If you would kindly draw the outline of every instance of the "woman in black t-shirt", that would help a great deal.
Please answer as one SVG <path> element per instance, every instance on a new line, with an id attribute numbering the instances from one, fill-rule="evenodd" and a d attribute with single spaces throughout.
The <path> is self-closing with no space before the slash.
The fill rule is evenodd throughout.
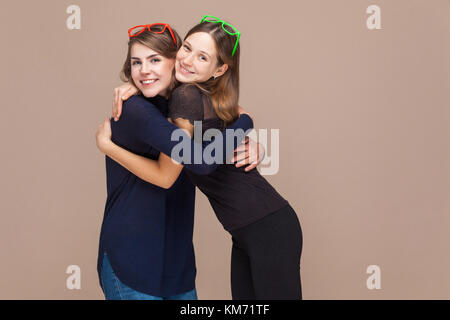
<path id="1" fill-rule="evenodd" d="M 300 260 L 302 248 L 302 231 L 296 213 L 285 199 L 255 170 L 247 171 L 230 164 L 222 164 L 211 173 L 204 175 L 186 171 L 193 182 L 206 195 L 223 227 L 231 234 L 233 239 L 231 270 L 232 293 L 233 299 L 301 299 Z M 176 125 L 193 135 L 195 121 L 202 121 L 202 133 L 209 129 L 223 130 L 238 117 L 240 111 L 238 106 L 239 86 L 239 32 L 229 24 L 217 18 L 206 17 L 197 25 L 188 32 L 177 55 L 175 67 L 177 80 L 183 84 L 173 91 L 169 103 L 169 116 Z M 165 164 L 164 168 L 153 165 L 157 161 L 141 157 L 119 148 L 115 148 L 114 158 L 128 164 L 130 171 L 149 182 L 157 184 L 156 180 L 147 177 L 161 175 L 168 175 L 167 179 L 175 181 L 183 166 L 178 163 Z"/>

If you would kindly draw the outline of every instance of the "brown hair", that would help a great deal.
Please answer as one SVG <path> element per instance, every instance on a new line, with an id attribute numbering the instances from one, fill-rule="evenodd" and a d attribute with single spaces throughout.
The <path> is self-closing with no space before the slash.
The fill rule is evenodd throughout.
<path id="1" fill-rule="evenodd" d="M 193 27 L 187 34 L 184 39 L 195 33 L 202 32 L 208 33 L 214 41 L 217 52 L 218 67 L 226 63 L 229 67 L 224 74 L 215 79 L 211 78 L 205 82 L 196 84 L 200 89 L 211 97 L 213 107 L 218 117 L 224 121 L 226 125 L 231 124 L 239 115 L 238 109 L 239 91 L 239 65 L 240 49 L 239 42 L 233 57 L 232 54 L 237 38 L 226 33 L 222 28 L 222 23 L 203 22 Z"/>
<path id="2" fill-rule="evenodd" d="M 147 29 L 140 34 L 131 38 L 128 42 L 128 49 L 127 56 L 120 74 L 120 79 L 125 82 L 130 82 L 137 88 L 131 76 L 131 48 L 135 43 L 139 43 L 155 51 L 164 57 L 170 59 L 175 59 L 178 50 L 181 46 L 181 39 L 176 31 L 172 27 L 172 30 L 176 40 L 176 45 L 168 28 L 167 27 L 163 33 L 157 33 L 149 32 Z M 171 84 L 168 89 L 166 98 L 169 98 L 171 92 L 177 85 L 177 81 L 173 73 Z M 155 31 L 160 31 L 165 27 L 156 25 L 150 28 Z"/>

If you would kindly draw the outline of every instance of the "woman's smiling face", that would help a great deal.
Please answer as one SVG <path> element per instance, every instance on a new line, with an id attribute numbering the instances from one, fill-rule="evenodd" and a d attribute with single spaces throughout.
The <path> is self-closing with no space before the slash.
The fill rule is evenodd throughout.
<path id="1" fill-rule="evenodd" d="M 217 52 L 213 38 L 207 32 L 198 32 L 188 36 L 177 53 L 175 67 L 177 80 L 184 83 L 189 82 L 204 82 L 214 76 L 218 76 L 222 74 L 219 69 L 217 57 Z"/>
<path id="2" fill-rule="evenodd" d="M 135 84 L 145 97 L 149 98 L 158 95 L 164 96 L 166 94 L 172 80 L 173 70 L 175 63 L 175 59 L 170 59 L 165 57 L 148 47 L 139 43 L 134 43 L 130 51 L 131 61 L 131 76 Z"/>

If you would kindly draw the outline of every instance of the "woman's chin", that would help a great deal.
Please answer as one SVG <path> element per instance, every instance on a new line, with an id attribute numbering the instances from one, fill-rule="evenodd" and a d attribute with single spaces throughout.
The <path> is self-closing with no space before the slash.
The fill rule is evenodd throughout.
<path id="1" fill-rule="evenodd" d="M 176 75 L 175 76 L 178 81 L 184 83 L 188 82 L 192 82 L 192 80 L 185 76 L 180 73 L 176 73 Z"/>
<path id="2" fill-rule="evenodd" d="M 154 90 L 151 90 L 139 88 L 143 96 L 145 96 L 147 98 L 152 98 L 156 96 L 157 94 L 158 96 L 158 92 Z"/>

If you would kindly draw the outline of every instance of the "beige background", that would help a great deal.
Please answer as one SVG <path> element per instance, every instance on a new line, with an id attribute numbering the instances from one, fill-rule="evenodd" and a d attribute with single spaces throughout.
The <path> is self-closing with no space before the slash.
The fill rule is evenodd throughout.
<path id="1" fill-rule="evenodd" d="M 0 1 L 1 40 L 1 156 L 0 299 L 104 299 L 97 280 L 96 264 L 99 233 L 106 197 L 104 156 L 96 149 L 94 135 L 98 124 L 110 113 L 113 87 L 121 84 L 118 75 L 126 54 L 127 29 L 137 24 L 168 21 L 182 35 L 206 13 L 226 18 L 241 31 L 242 104 L 255 117 L 257 128 L 280 128 L 280 172 L 267 178 L 297 211 L 303 228 L 302 282 L 305 299 L 450 299 L 450 196 L 450 110 L 450 2 L 441 0 L 425 1 L 402 0 L 254 1 L 171 1 L 41 0 L 37 1 Z M 197 200 L 195 239 L 198 271 L 197 288 L 200 299 L 230 299 L 229 274 L 231 239 L 218 222 L 204 196 L 199 193 Z M 82 272 L 81 290 L 66 290 L 66 267 L 71 264 L 80 265 Z M 68 30 L 66 9 L 71 3 L 81 6 L 81 30 Z M 381 7 L 381 30 L 368 30 L 366 8 L 373 3 Z M 381 267 L 381 290 L 368 290 L 366 268 L 373 264 Z"/>

